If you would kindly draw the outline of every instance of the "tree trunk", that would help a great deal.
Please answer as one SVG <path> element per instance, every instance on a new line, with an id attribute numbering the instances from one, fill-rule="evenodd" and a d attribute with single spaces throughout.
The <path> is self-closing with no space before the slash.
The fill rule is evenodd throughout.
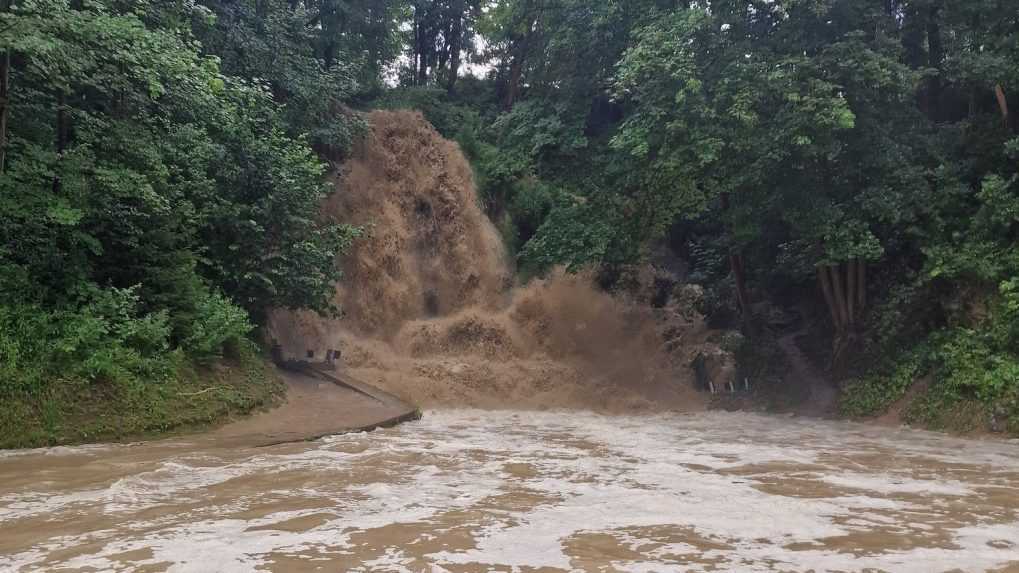
<path id="1" fill-rule="evenodd" d="M 257 32 L 260 34 L 264 33 L 267 14 L 266 0 L 256 0 L 255 5 L 256 22 Z"/>
<path id="2" fill-rule="evenodd" d="M 838 313 L 837 313 L 831 285 L 830 276 L 826 266 L 817 266 L 817 272 L 818 278 L 825 301 L 831 315 L 833 325 L 834 325 L 837 331 L 840 326 L 839 323 L 840 322 Z"/>
<path id="3" fill-rule="evenodd" d="M 749 297 L 746 285 L 745 272 L 742 255 L 737 253 L 732 253 L 729 255 L 730 265 L 734 279 L 737 300 L 744 323 L 749 326 L 751 313 Z"/>
<path id="4" fill-rule="evenodd" d="M 419 52 L 419 64 L 417 76 L 417 85 L 422 86 L 427 85 L 428 77 L 428 55 L 422 52 Z"/>
<path id="5" fill-rule="evenodd" d="M 886 14 L 890 17 L 894 18 L 897 10 L 897 6 L 895 0 L 885 0 L 885 8 Z"/>
<path id="6" fill-rule="evenodd" d="M 746 284 L 745 270 L 742 253 L 737 250 L 730 250 L 729 257 L 730 268 L 734 279 L 737 300 L 745 328 L 749 329 L 751 325 L 751 318 L 750 299 Z M 720 197 L 722 212 L 728 212 L 730 208 L 730 197 L 728 193 L 722 193 Z"/>
<path id="7" fill-rule="evenodd" d="M 9 84 L 11 57 L 9 49 L 2 57 L 0 61 L 0 173 L 4 173 L 6 169 L 6 154 L 8 135 L 8 123 L 10 103 Z"/>
<path id="8" fill-rule="evenodd" d="M 412 80 L 414 85 L 418 85 L 418 79 L 420 64 L 420 28 L 417 13 L 415 8 L 413 27 L 413 32 L 414 38 L 413 43 Z"/>
<path id="9" fill-rule="evenodd" d="M 449 72 L 449 76 L 447 80 L 447 92 L 451 95 L 454 91 L 456 82 L 458 78 L 459 70 L 461 64 L 461 60 L 459 52 L 459 46 L 457 46 L 457 52 L 451 54 L 451 59 Z"/>
<path id="10" fill-rule="evenodd" d="M 415 18 L 415 49 L 417 60 L 416 81 L 417 85 L 423 86 L 427 84 L 428 74 L 428 59 L 429 51 L 427 47 L 427 35 L 425 27 L 425 21 L 422 5 L 418 2 L 414 6 Z"/>
<path id="11" fill-rule="evenodd" d="M 332 68 L 335 61 L 335 57 L 337 49 L 336 42 L 333 40 L 328 40 L 325 44 L 323 57 L 323 61 L 325 69 L 328 70 Z"/>
<path id="12" fill-rule="evenodd" d="M 857 261 L 851 260 L 845 263 L 846 268 L 847 288 L 846 296 L 847 300 L 847 312 L 850 323 L 854 323 L 856 315 L 857 291 L 858 284 L 856 276 L 857 266 Z"/>
<path id="13" fill-rule="evenodd" d="M 535 32 L 535 27 L 539 22 L 537 14 L 532 13 L 533 3 L 528 0 L 523 7 L 524 17 L 527 23 L 527 28 L 523 35 L 511 38 L 510 43 L 511 60 L 510 67 L 510 74 L 504 104 L 505 111 L 511 111 L 519 94 L 524 64 Z"/>
<path id="14" fill-rule="evenodd" d="M 347 26 L 346 17 L 337 2 L 323 2 L 320 11 L 319 23 L 321 27 L 322 56 L 324 65 L 327 70 L 334 66 L 339 50 L 339 40 L 346 30 Z"/>
<path id="15" fill-rule="evenodd" d="M 458 76 L 459 70 L 461 63 L 461 57 L 463 34 L 463 25 L 465 16 L 464 12 L 465 8 L 462 1 L 454 3 L 454 11 L 452 15 L 451 31 L 449 41 L 449 74 L 446 87 L 449 94 L 453 93 Z"/>
<path id="16" fill-rule="evenodd" d="M 867 305 L 866 290 L 866 263 L 858 258 L 841 264 L 818 266 L 817 271 L 819 283 L 832 319 L 834 330 L 831 370 L 839 370 L 843 367 L 845 359 L 857 339 L 857 326 Z"/>
<path id="17" fill-rule="evenodd" d="M 929 55 L 929 66 L 939 72 L 928 80 L 929 116 L 933 121 L 941 121 L 945 118 L 942 109 L 943 75 L 944 51 L 940 28 L 940 6 L 934 5 L 929 8 L 927 23 L 927 32 Z"/>
<path id="18" fill-rule="evenodd" d="M 442 34 L 444 39 L 442 43 L 440 48 L 436 50 L 436 60 L 434 68 L 434 72 L 437 82 L 440 77 L 440 72 L 444 73 L 448 71 L 447 63 L 449 62 L 450 56 L 449 50 L 450 46 L 446 43 L 445 38 L 451 34 L 450 30 L 446 29 Z"/>
<path id="19" fill-rule="evenodd" d="M 9 110 L 10 104 L 9 85 L 11 58 L 10 50 L 7 50 L 0 60 L 0 173 L 4 173 L 6 166 L 6 154 Z M 10 0 L 2 0 L 0 3 L 0 11 L 7 13 L 10 8 Z"/>
<path id="20" fill-rule="evenodd" d="M 834 306 L 834 311 L 838 317 L 832 348 L 832 355 L 830 368 L 833 372 L 841 370 L 848 347 L 850 343 L 852 325 L 851 318 L 848 312 L 847 303 L 843 286 L 842 269 L 847 265 L 834 265 L 827 267 L 831 284 Z"/>
<path id="21" fill-rule="evenodd" d="M 846 330 L 850 323 L 850 319 L 847 307 L 842 275 L 842 265 L 834 265 L 827 267 L 830 274 L 831 281 L 836 310 L 839 316 L 839 320 L 840 330 Z"/>
<path id="22" fill-rule="evenodd" d="M 510 69 L 510 76 L 504 105 L 505 111 L 511 111 L 518 95 L 523 65 L 522 56 L 518 54 L 513 57 Z"/>
<path id="23" fill-rule="evenodd" d="M 857 260 L 857 311 L 861 316 L 866 309 L 867 302 L 866 289 L 866 261 L 862 260 Z"/>
<path id="24" fill-rule="evenodd" d="M 904 28 L 901 41 L 904 49 L 907 64 L 913 69 L 919 69 L 928 65 L 929 61 L 925 53 L 924 46 L 926 33 L 921 10 L 914 2 L 909 2 L 904 5 Z"/>
<path id="25" fill-rule="evenodd" d="M 1006 127 L 1011 127 L 1011 117 L 1006 95 L 1001 85 L 997 84 L 994 89 L 996 98 L 1003 121 Z"/>

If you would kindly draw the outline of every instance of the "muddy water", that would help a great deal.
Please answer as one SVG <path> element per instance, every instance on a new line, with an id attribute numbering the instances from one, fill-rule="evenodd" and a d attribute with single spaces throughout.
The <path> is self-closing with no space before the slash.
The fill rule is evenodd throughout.
<path id="1" fill-rule="evenodd" d="M 620 417 L 578 413 L 520 413 L 467 410 L 427 412 L 423 420 L 388 430 L 264 448 L 220 447 L 209 441 L 103 446 L 0 453 L 0 571 L 383 571 L 387 572 L 574 571 L 676 572 L 697 571 L 1019 571 L 1019 443 L 970 442 L 924 433 L 833 423 L 722 413 Z"/>

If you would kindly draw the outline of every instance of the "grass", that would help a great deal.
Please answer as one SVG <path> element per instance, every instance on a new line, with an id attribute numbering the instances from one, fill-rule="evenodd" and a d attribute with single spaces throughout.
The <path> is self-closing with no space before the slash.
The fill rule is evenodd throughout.
<path id="1" fill-rule="evenodd" d="M 235 358 L 222 360 L 210 366 L 186 365 L 171 379 L 154 383 L 113 384 L 75 379 L 51 381 L 44 389 L 29 395 L 0 395 L 0 448 L 21 448 L 115 441 L 152 437 L 168 433 L 191 431 L 208 428 L 233 418 L 275 404 L 283 394 L 283 386 L 263 359 L 252 351 L 243 351 Z"/>
<path id="2" fill-rule="evenodd" d="M 862 379 L 851 379 L 845 383 L 839 406 L 840 413 L 847 418 L 866 418 L 883 414 L 896 402 L 905 397 L 909 389 L 924 373 L 923 352 L 917 351 L 903 356 L 897 363 L 889 365 L 883 369 L 876 369 L 872 375 Z"/>
<path id="3" fill-rule="evenodd" d="M 968 434 L 987 430 L 988 410 L 987 406 L 980 401 L 955 397 L 951 398 L 935 390 L 921 395 L 911 402 L 904 413 L 904 420 L 911 425 L 931 430 L 940 431 L 956 434 Z"/>

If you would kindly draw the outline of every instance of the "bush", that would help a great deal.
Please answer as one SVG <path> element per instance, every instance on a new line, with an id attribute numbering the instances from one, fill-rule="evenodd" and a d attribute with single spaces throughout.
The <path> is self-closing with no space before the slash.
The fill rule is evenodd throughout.
<path id="1" fill-rule="evenodd" d="M 411 109 L 421 111 L 425 117 L 442 136 L 448 139 L 454 139 L 463 131 L 466 126 L 477 126 L 480 122 L 477 112 L 451 101 L 445 90 L 433 87 L 411 87 L 390 91 L 371 105 L 380 109 Z"/>
<path id="2" fill-rule="evenodd" d="M 197 360 L 206 361 L 221 357 L 225 345 L 239 343 L 253 328 L 245 311 L 233 304 L 223 295 L 211 292 L 198 302 L 196 319 L 191 326 L 191 333 L 181 342 L 182 349 Z"/>
<path id="3" fill-rule="evenodd" d="M 925 347 L 918 347 L 884 369 L 875 369 L 875 373 L 861 380 L 849 380 L 845 382 L 842 396 L 839 406 L 842 414 L 851 417 L 862 417 L 882 414 L 894 403 L 905 395 L 914 382 L 922 375 L 926 364 L 927 353 Z"/>
<path id="4" fill-rule="evenodd" d="M 935 336 L 938 343 L 933 354 L 940 366 L 939 381 L 946 392 L 964 398 L 971 398 L 990 404 L 1009 393 L 1019 388 L 1019 360 L 1008 349 L 995 346 L 992 333 L 973 329 L 960 328 Z"/>
<path id="5" fill-rule="evenodd" d="M 90 289 L 82 304 L 51 310 L 30 303 L 8 302 L 0 305 L 0 389 L 35 393 L 57 377 L 70 377 L 88 381 L 104 381 L 124 383 L 150 377 L 164 377 L 170 373 L 178 358 L 174 353 L 167 352 L 170 346 L 170 328 L 165 311 L 143 314 L 138 313 L 139 302 L 136 288 L 124 289 Z"/>

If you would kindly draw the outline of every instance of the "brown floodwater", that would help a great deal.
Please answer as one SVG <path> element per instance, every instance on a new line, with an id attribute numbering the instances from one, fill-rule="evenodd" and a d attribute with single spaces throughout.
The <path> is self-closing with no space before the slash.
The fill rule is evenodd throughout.
<path id="1" fill-rule="evenodd" d="M 64 448 L 0 453 L 0 571 L 246 572 L 250 571 L 513 572 L 864 571 L 868 572 L 1019 571 L 1019 442 L 967 441 L 924 432 L 738 413 L 711 413 L 612 417 L 578 412 L 494 412 L 475 410 L 439 410 L 398 428 L 270 447 L 225 446 L 210 438 L 179 439 L 152 443 Z"/>

